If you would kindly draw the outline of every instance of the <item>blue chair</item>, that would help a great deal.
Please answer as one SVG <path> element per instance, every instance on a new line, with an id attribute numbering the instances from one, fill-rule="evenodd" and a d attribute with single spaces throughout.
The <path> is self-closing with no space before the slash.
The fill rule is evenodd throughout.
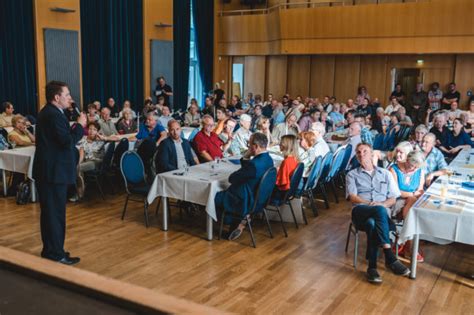
<path id="1" fill-rule="evenodd" d="M 120 164 L 122 156 L 129 148 L 129 142 L 127 138 L 124 138 L 120 140 L 116 146 L 115 149 L 112 162 L 112 166 L 118 169 L 120 168 Z"/>
<path id="2" fill-rule="evenodd" d="M 322 168 L 322 157 L 318 156 L 313 163 L 309 174 L 305 184 L 304 185 L 301 194 L 302 197 L 307 197 L 310 201 L 312 210 L 315 217 L 318 216 L 317 208 L 314 202 L 313 190 L 316 188 Z"/>
<path id="3" fill-rule="evenodd" d="M 285 204 L 289 206 L 293 217 L 296 228 L 299 228 L 293 208 L 291 204 L 291 200 L 298 196 L 298 188 L 301 181 L 304 169 L 304 163 L 299 163 L 293 173 L 291 177 L 289 190 L 285 193 L 284 197 L 281 199 L 272 198 L 269 205 L 276 209 L 266 208 L 264 209 L 271 211 L 275 211 L 279 214 L 286 237 L 287 235 L 286 230 L 284 226 L 279 207 Z M 302 214 L 305 224 L 308 224 L 307 219 L 305 213 L 302 208 Z"/>
<path id="4" fill-rule="evenodd" d="M 251 220 L 247 222 L 249 233 L 250 233 L 253 247 L 256 248 L 256 243 L 251 223 L 253 218 L 255 214 L 263 213 L 271 239 L 273 235 L 271 228 L 265 208 L 268 203 L 276 183 L 277 173 L 276 168 L 272 167 L 267 170 L 262 177 L 259 182 L 257 186 L 256 192 L 253 205 L 249 212 Z M 228 215 L 241 220 L 241 214 L 229 212 L 224 209 L 221 218 L 221 222 L 219 232 L 219 240 L 222 236 L 222 232 L 225 219 L 225 216 Z"/>
<path id="5" fill-rule="evenodd" d="M 139 202 L 144 202 L 144 214 L 146 227 L 150 226 L 149 225 L 148 214 L 148 204 L 146 198 L 150 189 L 150 185 L 146 184 L 145 172 L 143 163 L 140 157 L 136 152 L 132 151 L 126 151 L 122 156 L 120 163 L 120 168 L 124 181 L 127 195 L 124 207 L 122 214 L 122 220 L 124 219 L 128 203 L 129 200 Z M 134 195 L 142 196 L 142 199 L 131 199 L 130 197 Z"/>
<path id="6" fill-rule="evenodd" d="M 187 140 L 191 142 L 192 142 L 194 138 L 200 130 L 199 128 L 195 128 L 191 133 L 189 136 Z"/>
<path id="7" fill-rule="evenodd" d="M 110 142 L 105 144 L 106 147 L 102 162 L 99 169 L 87 172 L 84 173 L 84 177 L 85 181 L 92 182 L 96 184 L 99 191 L 103 199 L 105 200 L 105 198 L 101 183 L 103 181 L 107 179 L 107 175 L 111 168 L 112 161 L 114 153 L 115 147 L 115 142 Z"/>
<path id="8" fill-rule="evenodd" d="M 326 209 L 330 208 L 329 207 L 328 198 L 326 190 L 324 183 L 324 179 L 328 176 L 330 169 L 333 157 L 333 153 L 332 152 L 328 152 L 323 159 L 322 164 L 321 175 L 320 173 L 319 180 L 317 186 L 321 191 L 325 204 Z"/>
<path id="9" fill-rule="evenodd" d="M 341 168 L 343 159 L 344 159 L 346 147 L 341 147 L 335 152 L 331 165 L 330 170 L 327 177 L 322 180 L 324 180 L 323 184 L 329 184 L 333 191 L 336 203 L 338 203 L 337 191 L 336 190 L 335 179 Z"/>
<path id="10" fill-rule="evenodd" d="M 382 133 L 380 133 L 376 135 L 374 140 L 373 147 L 374 150 L 383 150 L 384 148 L 384 139 L 385 135 Z"/>

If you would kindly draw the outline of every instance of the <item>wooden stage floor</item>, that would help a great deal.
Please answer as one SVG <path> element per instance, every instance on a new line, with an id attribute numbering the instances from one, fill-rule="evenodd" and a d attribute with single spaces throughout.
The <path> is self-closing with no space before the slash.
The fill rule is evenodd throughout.
<path id="1" fill-rule="evenodd" d="M 319 201 L 320 216 L 315 219 L 308 210 L 309 225 L 296 230 L 293 224 L 287 224 L 289 237 L 285 238 L 279 224 L 272 223 L 275 239 L 268 238 L 264 225 L 256 224 L 257 249 L 251 248 L 248 232 L 237 242 L 215 240 L 211 242 L 205 240 L 205 216 L 179 220 L 176 209 L 172 209 L 173 221 L 168 232 L 160 231 L 160 218 L 151 215 L 151 228 L 145 229 L 141 204 L 130 202 L 125 221 L 120 221 L 124 195 L 107 195 L 105 201 L 97 197 L 76 204 L 68 203 L 66 250 L 82 258 L 77 267 L 109 277 L 176 296 L 231 312 L 269 314 L 329 313 L 458 314 L 474 314 L 474 281 L 460 275 L 474 272 L 474 248 L 461 244 L 441 245 L 423 244 L 425 263 L 419 265 L 417 279 L 399 278 L 385 270 L 382 257 L 379 261 L 379 267 L 384 283 L 378 286 L 369 284 L 365 279 L 365 235 L 361 235 L 358 271 L 352 268 L 353 240 L 347 255 L 344 250 L 350 216 L 350 204 L 344 201 L 337 204 L 332 201 L 330 210 L 325 210 Z M 16 205 L 14 198 L 0 198 L 0 245 L 36 255 L 41 251 L 41 243 L 39 228 L 39 204 Z"/>

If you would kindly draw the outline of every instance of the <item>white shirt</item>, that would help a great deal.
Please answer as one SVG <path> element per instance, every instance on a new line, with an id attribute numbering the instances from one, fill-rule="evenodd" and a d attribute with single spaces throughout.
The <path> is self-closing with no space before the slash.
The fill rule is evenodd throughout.
<path id="1" fill-rule="evenodd" d="M 329 146 L 328 145 L 325 140 L 321 136 L 316 142 L 313 147 L 315 152 L 315 158 L 319 156 L 320 156 L 324 157 L 330 150 Z"/>
<path id="2" fill-rule="evenodd" d="M 182 147 L 182 140 L 180 139 L 176 140 L 172 139 L 174 143 L 177 155 L 177 166 L 178 168 L 182 168 L 185 164 L 188 165 L 188 164 L 185 157 L 184 151 Z"/>

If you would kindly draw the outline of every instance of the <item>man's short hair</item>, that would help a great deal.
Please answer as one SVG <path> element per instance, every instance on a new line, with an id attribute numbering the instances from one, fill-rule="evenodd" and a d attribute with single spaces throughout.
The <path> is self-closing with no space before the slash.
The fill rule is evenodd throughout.
<path id="1" fill-rule="evenodd" d="M 100 124 L 94 121 L 91 121 L 87 123 L 87 128 L 89 129 L 90 126 L 94 126 L 99 132 L 100 128 Z"/>
<path id="2" fill-rule="evenodd" d="M 148 114 L 147 112 L 146 118 L 151 117 L 152 117 L 156 122 L 157 118 L 154 112 L 149 112 Z"/>
<path id="3" fill-rule="evenodd" d="M 435 143 L 436 139 L 436 135 L 430 132 L 426 134 L 426 136 L 425 134 L 423 138 L 431 138 L 433 143 Z"/>
<path id="4" fill-rule="evenodd" d="M 373 147 L 369 144 L 367 143 L 361 142 L 357 144 L 355 149 L 356 151 L 358 150 L 360 146 L 365 146 L 369 147 L 373 152 Z"/>
<path id="5" fill-rule="evenodd" d="M 111 112 L 109 108 L 107 107 L 103 107 L 102 109 L 101 107 L 101 112 L 108 111 L 110 113 Z"/>
<path id="6" fill-rule="evenodd" d="M 167 125 L 168 129 L 171 129 L 171 126 L 176 123 L 176 124 L 180 125 L 180 124 L 177 120 L 173 119 L 172 119 L 168 121 Z"/>
<path id="7" fill-rule="evenodd" d="M 8 107 L 9 109 L 9 107 L 14 105 L 10 102 L 8 101 L 4 101 L 6 102 L 3 102 L 1 108 L 2 112 L 5 112 Z"/>
<path id="8" fill-rule="evenodd" d="M 256 145 L 261 148 L 266 148 L 268 145 L 268 139 L 266 135 L 260 132 L 255 132 L 257 133 L 252 134 L 250 140 L 251 143 Z"/>
<path id="9" fill-rule="evenodd" d="M 251 116 L 250 116 L 246 114 L 242 114 L 240 117 L 240 121 L 244 121 L 251 122 L 252 120 Z"/>
<path id="10" fill-rule="evenodd" d="M 46 100 L 49 102 L 53 101 L 55 96 L 58 95 L 60 95 L 62 92 L 64 87 L 67 87 L 67 84 L 63 82 L 59 81 L 51 81 L 49 82 L 48 82 L 45 88 Z"/>
<path id="11" fill-rule="evenodd" d="M 419 131 L 418 132 L 422 131 L 427 133 L 428 132 L 428 128 L 423 124 L 421 124 L 417 126 L 415 130 L 415 132 Z"/>

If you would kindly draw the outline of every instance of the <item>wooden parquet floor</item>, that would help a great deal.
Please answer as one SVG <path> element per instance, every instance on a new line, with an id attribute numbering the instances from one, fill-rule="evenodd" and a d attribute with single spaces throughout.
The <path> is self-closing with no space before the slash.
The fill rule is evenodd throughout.
<path id="1" fill-rule="evenodd" d="M 145 229 L 141 204 L 131 202 L 124 222 L 120 218 L 124 195 L 107 195 L 106 200 L 92 196 L 90 200 L 68 205 L 66 249 L 83 260 L 75 267 L 187 299 L 227 311 L 250 314 L 316 314 L 355 314 L 359 313 L 388 314 L 474 314 L 474 282 L 460 274 L 474 272 L 474 253 L 472 247 L 460 244 L 443 246 L 427 243 L 422 245 L 426 262 L 419 265 L 417 280 L 397 277 L 385 269 L 382 257 L 378 264 L 384 283 L 378 286 L 369 284 L 365 279 L 365 235 L 361 235 L 358 270 L 352 268 L 353 240 L 346 255 L 344 249 L 350 217 L 350 204 L 344 201 L 337 204 L 331 201 L 331 209 L 325 210 L 319 201 L 320 216 L 315 219 L 308 210 L 309 225 L 296 230 L 293 224 L 287 224 L 289 237 L 285 238 L 279 224 L 272 223 L 275 239 L 269 239 L 264 225 L 256 223 L 257 249 L 251 248 L 248 232 L 237 242 L 215 240 L 211 242 L 205 240 L 205 215 L 178 220 L 177 211 L 172 210 L 173 221 L 168 232 L 160 231 L 160 218 L 151 215 L 151 228 Z M 41 249 L 39 226 L 39 204 L 17 206 L 13 198 L 0 198 L 0 245 L 37 255 Z"/>

